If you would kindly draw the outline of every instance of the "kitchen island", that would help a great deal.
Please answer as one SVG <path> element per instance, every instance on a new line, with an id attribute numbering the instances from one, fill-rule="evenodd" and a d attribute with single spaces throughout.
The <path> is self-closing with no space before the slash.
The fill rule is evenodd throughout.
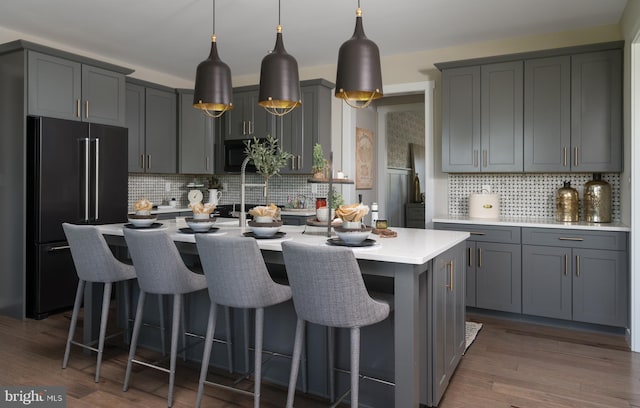
<path id="1" fill-rule="evenodd" d="M 434 342 L 432 318 L 433 260 L 453 248 L 464 248 L 464 242 L 470 235 L 465 232 L 394 228 L 398 233 L 397 238 L 380 238 L 374 235 L 377 242 L 374 246 L 353 249 L 365 279 L 371 281 L 377 291 L 381 287 L 393 295 L 393 314 L 386 326 L 381 323 L 381 328 L 373 330 L 370 337 L 364 332 L 362 336 L 363 357 L 362 369 L 366 370 L 367 366 L 377 367 L 391 376 L 389 383 L 395 383 L 395 387 L 391 387 L 385 392 L 376 387 L 361 386 L 361 400 L 373 406 L 416 407 L 420 404 L 433 405 L 432 384 L 440 379 L 433 378 L 431 370 Z M 328 398 L 334 392 L 327 387 L 327 379 L 334 375 L 327 367 L 327 355 L 333 355 L 332 344 L 325 340 L 329 336 L 322 336 L 324 328 L 312 327 L 316 332 L 307 334 L 307 360 L 309 376 L 302 381 L 302 389 Z M 283 226 L 281 231 L 287 233 L 282 239 L 266 239 L 256 240 L 268 265 L 283 265 L 281 243 L 285 240 L 292 240 L 310 245 L 326 245 L 327 235 L 305 231 L 305 226 Z M 283 333 L 289 333 L 295 325 L 293 306 L 289 302 L 287 311 L 275 311 L 279 316 L 267 317 L 265 323 L 265 348 L 269 342 L 268 337 L 283 339 Z M 194 235 L 181 233 L 175 221 L 163 221 L 164 227 L 182 253 L 196 255 Z M 124 245 L 122 224 L 98 226 L 111 245 Z M 218 220 L 216 234 L 241 235 L 245 230 L 239 227 L 237 220 Z M 192 301 L 189 307 L 190 319 L 189 326 L 204 326 L 207 308 L 203 305 L 195 306 Z M 384 361 L 384 352 L 380 353 L 382 361 L 367 362 L 365 355 L 370 342 L 374 350 L 379 347 L 389 351 L 389 359 Z M 94 337 L 91 311 L 85 311 L 85 339 Z M 265 380 L 286 384 L 288 371 L 269 377 L 269 370 L 264 370 Z M 341 342 L 338 337 L 336 355 L 338 361 L 342 357 Z M 293 334 L 284 347 L 290 353 L 293 343 Z M 242 326 L 241 320 L 236 321 L 234 312 L 234 326 Z M 194 310 L 198 310 L 198 322 L 194 322 Z M 368 389 L 375 393 L 367 398 Z M 234 347 L 239 346 L 238 341 L 234 341 Z M 286 368 L 287 362 L 280 366 Z M 198 358 L 195 352 L 193 358 Z"/>

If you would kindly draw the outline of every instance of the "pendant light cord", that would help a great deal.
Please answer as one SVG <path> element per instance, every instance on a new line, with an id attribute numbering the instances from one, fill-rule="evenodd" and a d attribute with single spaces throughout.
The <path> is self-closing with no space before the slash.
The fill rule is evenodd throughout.
<path id="1" fill-rule="evenodd" d="M 215 37 L 215 8 L 216 10 L 215 4 L 215 0 L 212 0 L 213 5 L 212 20 L 212 33 Z"/>

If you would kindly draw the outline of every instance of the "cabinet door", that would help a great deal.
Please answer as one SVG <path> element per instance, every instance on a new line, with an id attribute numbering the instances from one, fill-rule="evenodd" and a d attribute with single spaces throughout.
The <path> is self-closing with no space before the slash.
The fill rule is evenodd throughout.
<path id="1" fill-rule="evenodd" d="M 146 167 L 146 171 L 152 173 L 176 173 L 177 169 L 177 155 L 176 118 L 177 114 L 176 105 L 176 96 L 174 92 L 167 91 L 146 87 L 145 126 L 146 130 L 145 137 Z"/>
<path id="2" fill-rule="evenodd" d="M 125 124 L 128 129 L 128 166 L 129 172 L 145 172 L 145 153 L 144 149 L 145 121 L 145 88 L 139 85 L 126 83 L 126 120 Z"/>
<path id="3" fill-rule="evenodd" d="M 268 135 L 276 136 L 275 121 L 271 114 L 258 105 L 258 90 L 234 92 L 233 97 L 234 108 L 225 114 L 227 140 L 260 138 L 264 138 Z"/>
<path id="4" fill-rule="evenodd" d="M 466 278 L 465 301 L 466 306 L 476 307 L 476 267 L 478 260 L 476 246 L 476 242 L 468 240 L 466 242 Z"/>
<path id="5" fill-rule="evenodd" d="M 572 316 L 572 276 L 571 269 L 572 261 L 570 248 L 541 246 L 523 245 L 522 250 L 523 267 L 522 272 L 522 312 L 525 314 L 570 320 Z"/>
<path id="6" fill-rule="evenodd" d="M 116 126 L 125 126 L 125 76 L 119 73 L 87 65 L 82 65 L 82 86 L 83 108 L 82 120 L 94 123 L 98 123 Z"/>
<path id="7" fill-rule="evenodd" d="M 288 160 L 287 165 L 280 170 L 281 174 L 291 174 L 302 173 L 298 168 L 298 164 L 302 159 L 302 152 L 298 149 L 305 144 L 302 138 L 308 137 L 303 130 L 303 117 L 307 110 L 312 108 L 312 106 L 308 106 L 305 100 L 302 105 L 286 115 L 275 118 L 276 124 L 276 133 L 280 146 L 282 150 L 290 153 L 294 156 Z"/>
<path id="8" fill-rule="evenodd" d="M 570 81 L 571 69 L 571 60 L 568 55 L 559 57 L 535 59 L 525 61 L 524 70 L 524 170 L 534 172 L 569 171 L 570 167 L 571 137 L 570 133 L 571 119 L 571 85 Z"/>
<path id="9" fill-rule="evenodd" d="M 611 50 L 600 52 L 581 54 L 572 56 L 572 81 L 571 90 L 572 108 L 571 117 L 572 171 L 589 172 L 622 172 L 622 112 L 621 108 L 622 98 L 622 50 Z"/>
<path id="10" fill-rule="evenodd" d="M 476 278 L 476 306 L 482 308 L 517 313 L 521 313 L 521 246 L 516 244 L 509 244 L 477 242 L 478 264 Z"/>
<path id="11" fill-rule="evenodd" d="M 511 62 L 483 65 L 481 71 L 481 143 L 480 166 L 482 171 L 493 172 L 523 172 L 523 61 Z"/>
<path id="12" fill-rule="evenodd" d="M 480 172 L 479 160 L 480 150 L 481 119 L 480 114 L 480 67 L 466 67 L 462 68 L 448 69 L 442 72 L 442 168 L 443 172 Z"/>
<path id="13" fill-rule="evenodd" d="M 455 247 L 455 256 L 453 265 L 453 286 L 451 293 L 455 298 L 453 302 L 455 309 L 454 313 L 455 317 L 455 352 L 456 356 L 450 367 L 452 376 L 466 348 L 466 306 L 465 302 L 466 290 L 466 282 L 467 278 L 466 271 L 466 244 L 461 243 Z"/>
<path id="14" fill-rule="evenodd" d="M 613 251 L 586 249 L 573 249 L 573 319 L 577 321 L 622 327 L 627 327 L 628 289 L 628 278 L 627 253 L 623 251 Z"/>
<path id="15" fill-rule="evenodd" d="M 81 64 L 60 58 L 29 51 L 28 56 L 28 113 L 32 115 L 74 120 L 80 120 L 81 102 L 82 95 L 81 86 L 82 71 Z"/>
<path id="16" fill-rule="evenodd" d="M 214 161 L 213 156 L 214 150 L 214 128 L 213 123 L 216 119 L 206 116 L 201 110 L 193 108 L 193 92 L 179 92 L 179 116 L 178 120 L 179 124 L 179 172 L 189 174 L 214 174 Z"/>

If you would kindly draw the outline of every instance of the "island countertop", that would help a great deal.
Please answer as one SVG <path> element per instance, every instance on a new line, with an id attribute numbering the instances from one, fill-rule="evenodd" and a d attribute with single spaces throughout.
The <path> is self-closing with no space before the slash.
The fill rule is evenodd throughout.
<path id="1" fill-rule="evenodd" d="M 419 265 L 426 263 L 438 255 L 468 238 L 470 234 L 466 232 L 404 228 L 390 228 L 398 233 L 396 238 L 383 238 L 371 233 L 370 238 L 377 241 L 373 246 L 352 248 L 357 259 Z M 313 233 L 309 233 L 310 229 L 305 232 L 306 226 L 283 225 L 280 231 L 287 233 L 284 237 L 276 239 L 256 239 L 260 250 L 282 251 L 281 242 L 290 240 L 311 245 L 327 245 L 326 229 L 323 234 L 318 228 L 313 229 Z M 179 232 L 179 226 L 175 220 L 160 220 L 163 226 L 155 230 L 165 230 L 174 241 L 180 242 L 195 243 L 195 234 Z M 220 219 L 213 225 L 219 229 L 211 234 L 239 236 L 246 232 L 250 232 L 248 228 L 242 229 L 238 224 L 238 220 L 231 219 Z M 109 235 L 122 236 L 124 224 L 98 225 L 99 230 L 104 234 Z"/>

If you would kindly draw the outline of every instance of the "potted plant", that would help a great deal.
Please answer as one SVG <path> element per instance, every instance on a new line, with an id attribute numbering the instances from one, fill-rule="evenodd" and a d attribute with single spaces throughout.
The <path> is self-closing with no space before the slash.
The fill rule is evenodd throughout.
<path id="1" fill-rule="evenodd" d="M 279 175 L 280 169 L 286 165 L 288 159 L 292 158 L 292 154 L 282 150 L 278 144 L 278 139 L 268 134 L 266 140 L 261 141 L 254 137 L 253 141 L 250 140 L 245 142 L 245 153 L 256 168 L 258 174 L 262 175 L 265 179 L 265 199 L 267 206 L 269 203 L 269 193 L 268 186 L 270 178 L 275 175 Z"/>
<path id="2" fill-rule="evenodd" d="M 333 186 L 331 193 L 331 205 L 334 210 L 338 208 L 339 206 L 344 204 L 344 199 L 342 195 Z"/>
<path id="3" fill-rule="evenodd" d="M 313 177 L 318 179 L 324 178 L 324 169 L 326 164 L 323 153 L 322 146 L 316 142 L 313 149 L 313 162 L 312 169 Z"/>

